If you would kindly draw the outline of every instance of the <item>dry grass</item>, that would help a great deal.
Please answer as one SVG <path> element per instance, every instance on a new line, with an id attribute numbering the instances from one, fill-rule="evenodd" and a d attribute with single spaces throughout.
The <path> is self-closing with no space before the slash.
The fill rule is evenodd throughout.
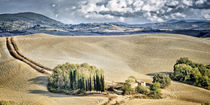
<path id="1" fill-rule="evenodd" d="M 131 100 L 121 105 L 200 105 L 200 103 L 196 103 L 185 101 L 176 100 L 170 99 L 165 100 L 167 99 L 154 100 L 156 99 L 133 99 L 135 100 Z"/>
<path id="2" fill-rule="evenodd" d="M 29 66 L 21 61 L 17 60 L 10 56 L 8 51 L 6 47 L 6 38 L 0 38 L 0 78 L 0 100 L 23 102 L 27 104 L 34 105 L 44 104 L 45 105 L 72 105 L 76 104 L 81 105 L 91 105 L 103 103 L 108 99 L 100 96 L 95 97 L 93 96 L 86 96 L 82 97 L 76 96 L 72 96 L 61 94 L 55 94 L 48 92 L 46 87 L 48 79 L 45 75 L 40 73 L 33 69 Z"/>
<path id="3" fill-rule="evenodd" d="M 104 69 L 106 80 L 113 81 L 124 81 L 128 76 L 133 75 L 140 79 L 151 83 L 151 78 L 148 74 L 159 72 L 170 72 L 173 70 L 173 66 L 177 59 L 184 56 L 188 57 L 194 61 L 206 64 L 209 63 L 210 55 L 210 39 L 203 39 L 180 35 L 158 34 L 133 35 L 131 36 L 104 36 L 82 37 L 83 36 L 75 37 L 67 37 L 65 36 L 61 37 L 42 34 L 34 34 L 36 35 L 24 36 L 19 36 L 14 38 L 21 53 L 28 58 L 36 62 L 51 68 L 55 67 L 58 64 L 62 64 L 66 62 L 75 63 L 81 63 L 86 62 Z M 5 38 L 0 38 L 0 99 L 25 101 L 31 104 L 36 103 L 41 103 L 47 105 L 84 104 L 99 104 L 104 103 L 108 98 L 90 96 L 84 97 L 68 96 L 60 94 L 54 94 L 47 92 L 46 86 L 47 82 L 47 77 L 37 72 L 27 65 L 20 61 L 18 61 L 11 57 L 8 52 L 5 45 Z M 180 83 L 174 82 L 167 89 L 163 90 L 163 95 L 169 97 L 166 99 L 158 100 L 142 99 L 125 102 L 131 105 L 140 104 L 144 105 L 153 104 L 167 105 L 165 104 L 178 105 L 182 104 L 185 105 L 193 105 L 210 100 L 210 92 L 204 89 Z"/>
<path id="4" fill-rule="evenodd" d="M 38 66 L 37 65 L 37 64 L 32 61 L 29 60 L 20 53 L 19 53 L 17 48 L 18 48 L 16 44 L 14 44 L 13 40 L 10 40 L 13 38 L 6 38 L 6 42 L 9 53 L 10 51 L 10 55 L 11 55 L 15 58 L 19 60 L 24 62 L 29 65 L 36 70 L 42 73 L 44 73 L 50 75 L 50 74 Z"/>

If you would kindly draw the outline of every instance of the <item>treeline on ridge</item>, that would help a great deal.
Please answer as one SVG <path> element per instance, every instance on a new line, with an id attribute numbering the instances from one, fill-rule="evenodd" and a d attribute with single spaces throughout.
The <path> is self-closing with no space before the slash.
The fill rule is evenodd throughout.
<path id="1" fill-rule="evenodd" d="M 74 94 L 83 93 L 87 91 L 105 91 L 105 86 L 103 70 L 101 69 L 96 68 L 98 67 L 88 65 L 87 63 L 79 64 L 73 64 L 67 63 L 65 64 L 56 66 L 53 70 L 53 74 L 50 76 L 48 85 L 48 89 L 52 92 L 61 92 L 70 94 Z"/>
<path id="2" fill-rule="evenodd" d="M 178 81 L 190 84 L 201 87 L 206 89 L 210 89 L 210 65 L 207 65 L 196 63 L 190 60 L 186 57 L 184 57 L 179 59 L 178 59 L 175 65 L 174 66 L 174 71 L 170 76 L 172 79 Z"/>

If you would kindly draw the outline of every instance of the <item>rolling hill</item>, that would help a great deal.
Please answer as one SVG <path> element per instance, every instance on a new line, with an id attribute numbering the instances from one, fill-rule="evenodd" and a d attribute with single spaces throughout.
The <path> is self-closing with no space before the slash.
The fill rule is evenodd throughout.
<path id="1" fill-rule="evenodd" d="M 25 34 L 32 33 L 36 33 L 43 30 L 61 30 L 61 27 L 65 25 L 64 24 L 55 20 L 54 20 L 43 15 L 31 12 L 23 12 L 25 13 L 8 14 L 1 14 L 0 17 L 0 32 L 2 35 L 0 36 L 10 36 L 18 34 Z"/>
<path id="2" fill-rule="evenodd" d="M 24 35 L 36 33 L 46 33 L 56 35 L 72 36 L 73 35 L 81 36 L 86 35 L 84 36 L 101 35 L 124 35 L 133 34 L 154 33 L 168 33 L 183 34 L 191 36 L 199 37 L 201 38 L 210 37 L 210 21 L 208 20 L 170 20 L 163 22 L 157 23 L 135 24 L 129 24 L 117 22 L 105 23 L 92 23 L 70 24 L 66 24 L 62 23 L 50 18 L 43 15 L 31 12 L 24 12 L 26 13 L 6 14 L 0 14 L 0 36 L 9 36 Z"/>
<path id="3" fill-rule="evenodd" d="M 47 66 L 48 67 L 52 68 L 59 64 L 62 64 L 66 62 L 75 63 L 82 63 L 86 62 L 90 64 L 104 69 L 105 77 L 106 81 L 124 81 L 128 76 L 133 75 L 142 80 L 150 83 L 152 80 L 151 74 L 159 72 L 173 72 L 173 66 L 178 58 L 183 57 L 188 57 L 194 61 L 209 65 L 210 53 L 210 40 L 207 38 L 199 38 L 176 34 L 144 34 L 140 35 L 108 36 L 56 36 L 45 34 L 32 34 L 34 35 L 20 36 L 15 36 L 14 39 L 21 53 L 30 59 L 36 62 Z M 19 102 L 24 102 L 33 105 L 41 104 L 48 105 L 69 105 L 73 104 L 82 105 L 100 105 L 107 101 L 107 98 L 102 96 L 72 96 L 61 94 L 56 94 L 48 92 L 46 87 L 48 79 L 47 76 L 38 72 L 23 62 L 15 59 L 10 55 L 6 46 L 6 38 L 1 36 L 0 41 L 0 100 L 11 100 Z M 168 97 L 160 100 L 146 100 L 144 99 L 130 100 L 124 104 L 141 105 L 169 105 L 167 104 L 176 105 L 182 104 L 185 105 L 200 105 L 201 102 L 205 102 L 210 100 L 210 91 L 197 87 L 177 82 L 173 82 L 170 86 L 162 91 L 163 95 Z"/>

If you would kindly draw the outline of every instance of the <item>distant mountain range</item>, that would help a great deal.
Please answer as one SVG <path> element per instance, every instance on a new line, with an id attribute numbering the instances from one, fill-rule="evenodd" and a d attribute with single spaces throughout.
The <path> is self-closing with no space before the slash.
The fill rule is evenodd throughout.
<path id="1" fill-rule="evenodd" d="M 136 24 L 116 23 L 92 23 L 70 24 L 65 24 L 40 14 L 29 12 L 24 12 L 26 13 L 8 14 L 0 14 L 0 36 L 6 36 L 23 35 L 37 33 L 45 33 L 57 35 L 121 35 L 130 34 L 151 33 L 170 33 L 183 34 L 192 36 L 205 38 L 206 37 L 210 37 L 210 21 L 206 20 L 171 20 L 164 22 L 158 23 Z"/>

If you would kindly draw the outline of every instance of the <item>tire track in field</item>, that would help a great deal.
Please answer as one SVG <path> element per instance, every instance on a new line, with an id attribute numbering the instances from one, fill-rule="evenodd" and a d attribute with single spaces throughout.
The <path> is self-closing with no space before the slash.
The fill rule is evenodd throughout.
<path id="1" fill-rule="evenodd" d="M 6 39 L 6 43 L 8 50 L 11 55 L 12 56 L 17 59 L 21 61 L 22 61 L 30 66 L 36 70 L 42 73 L 49 75 L 51 75 L 52 69 L 49 68 L 38 63 L 37 63 L 30 59 L 26 57 L 21 53 L 20 52 L 17 45 L 12 37 L 7 37 Z"/>

